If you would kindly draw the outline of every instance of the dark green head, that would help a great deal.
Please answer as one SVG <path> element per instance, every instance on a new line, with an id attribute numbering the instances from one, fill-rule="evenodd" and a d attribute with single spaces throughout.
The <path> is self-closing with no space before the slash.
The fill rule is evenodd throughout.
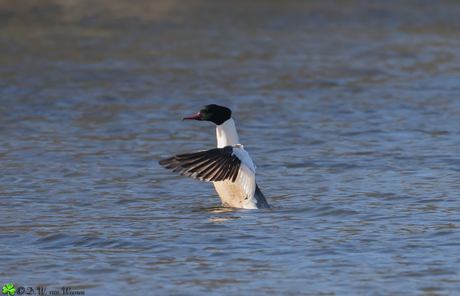
<path id="1" fill-rule="evenodd" d="M 183 118 L 182 120 L 189 119 L 193 119 L 203 121 L 210 121 L 216 124 L 216 125 L 220 125 L 224 123 L 226 121 L 231 118 L 232 113 L 230 109 L 226 107 L 213 104 L 209 105 L 207 105 L 203 107 L 197 115 Z"/>

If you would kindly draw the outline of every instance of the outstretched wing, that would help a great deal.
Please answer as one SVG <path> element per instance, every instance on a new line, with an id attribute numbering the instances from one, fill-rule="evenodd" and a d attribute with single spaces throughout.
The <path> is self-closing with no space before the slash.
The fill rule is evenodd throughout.
<path id="1" fill-rule="evenodd" d="M 216 148 L 209 150 L 205 150 L 176 155 L 172 157 L 162 160 L 158 163 L 161 165 L 166 165 L 166 169 L 173 169 L 173 172 L 181 172 L 181 175 L 186 176 L 200 180 L 210 182 L 208 181 L 214 182 L 226 180 L 230 180 L 234 182 L 237 180 L 241 165 L 241 161 L 236 154 L 233 153 L 233 146 L 227 146 L 223 148 Z"/>

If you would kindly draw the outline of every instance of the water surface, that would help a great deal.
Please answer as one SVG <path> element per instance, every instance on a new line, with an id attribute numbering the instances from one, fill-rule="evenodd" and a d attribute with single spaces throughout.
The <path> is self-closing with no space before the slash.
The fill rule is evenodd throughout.
<path id="1" fill-rule="evenodd" d="M 390 1 L 378 6 L 365 1 L 239 1 L 67 1 L 27 1 L 20 7 L 9 1 L 0 4 L 0 234 L 1 285 L 12 282 L 16 287 L 43 286 L 55 291 L 66 285 L 89 295 L 372 295 L 460 295 L 459 227 L 460 115 L 460 37 L 459 4 L 455 1 Z M 179 118 L 192 115 L 209 102 L 231 107 L 242 142 L 258 167 L 257 181 L 273 208 L 269 210 L 243 210 L 223 208 L 211 184 L 180 177 L 161 168 L 157 161 L 173 154 L 215 147 L 214 125 L 206 122 L 181 122 Z"/>

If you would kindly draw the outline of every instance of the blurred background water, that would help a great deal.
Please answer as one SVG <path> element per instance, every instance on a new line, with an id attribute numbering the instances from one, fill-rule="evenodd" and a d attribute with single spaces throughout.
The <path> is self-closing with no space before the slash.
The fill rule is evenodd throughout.
<path id="1" fill-rule="evenodd" d="M 94 295 L 460 295 L 459 219 L 460 125 L 460 1 L 244 1 L 50 0 L 24 1 L 0 0 L 0 284 L 12 283 L 17 287 L 47 287 L 48 291 L 66 286 Z M 159 159 L 182 152 L 215 147 L 214 124 L 180 121 L 180 117 L 194 115 L 203 105 L 214 103 L 231 107 L 242 142 L 258 167 L 258 183 L 274 209 L 252 211 L 223 208 L 212 185 L 176 176 L 158 165 Z"/>

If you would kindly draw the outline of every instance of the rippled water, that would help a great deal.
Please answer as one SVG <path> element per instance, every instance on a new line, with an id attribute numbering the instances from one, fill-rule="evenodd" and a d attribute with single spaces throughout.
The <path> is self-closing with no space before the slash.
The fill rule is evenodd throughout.
<path id="1" fill-rule="evenodd" d="M 460 34 L 460 4 L 455 1 L 388 1 L 377 5 L 367 1 L 263 1 L 98 1 L 24 1 L 21 7 L 10 1 L 0 3 L 0 243 L 0 285 L 12 283 L 17 287 L 47 287 L 48 291 L 66 286 L 95 295 L 460 295 L 459 227 L 460 165 Z M 258 166 L 258 184 L 274 208 L 267 210 L 243 210 L 222 208 L 212 185 L 180 177 L 158 166 L 158 160 L 176 153 L 215 147 L 214 125 L 210 123 L 180 121 L 211 102 L 232 107 L 241 140 Z"/>

